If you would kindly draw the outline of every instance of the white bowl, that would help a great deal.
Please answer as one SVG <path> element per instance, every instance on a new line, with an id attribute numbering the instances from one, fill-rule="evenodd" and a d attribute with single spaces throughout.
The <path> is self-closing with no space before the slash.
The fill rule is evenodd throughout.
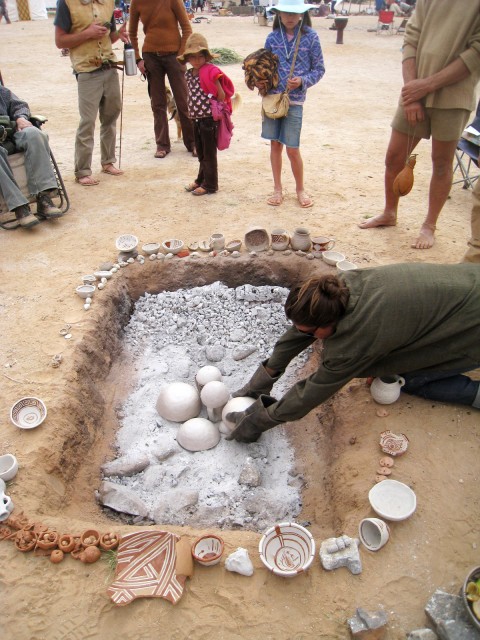
<path id="1" fill-rule="evenodd" d="M 181 382 L 173 382 L 162 387 L 158 396 L 156 404 L 156 408 L 159 415 L 167 420 L 174 422 L 184 422 L 190 419 L 198 416 L 201 410 L 201 403 L 199 394 L 197 390 L 189 384 Z"/>
<path id="2" fill-rule="evenodd" d="M 212 422 L 204 418 L 196 418 L 189 419 L 178 428 L 176 439 L 179 445 L 188 451 L 194 452 L 203 451 L 213 448 L 217 445 L 220 440 L 220 433 L 217 426 Z"/>
<path id="3" fill-rule="evenodd" d="M 124 252 L 131 252 L 137 247 L 138 243 L 138 238 L 131 234 L 123 234 L 117 238 L 116 242 L 116 246 L 117 250 Z"/>
<path id="4" fill-rule="evenodd" d="M 342 254 L 336 251 L 325 251 L 323 252 L 322 253 L 322 258 L 325 263 L 334 266 L 336 266 L 337 263 L 345 260 L 345 255 Z"/>
<path id="5" fill-rule="evenodd" d="M 88 284 L 84 284 L 77 287 L 76 286 L 75 292 L 83 299 L 85 299 L 91 297 L 94 293 L 96 289 L 95 285 Z"/>
<path id="6" fill-rule="evenodd" d="M 220 381 L 212 380 L 203 387 L 200 393 L 201 400 L 206 407 L 212 409 L 224 407 L 230 398 L 230 393 L 226 385 Z"/>
<path id="7" fill-rule="evenodd" d="M 380 516 L 388 520 L 395 521 L 399 521 L 404 520 L 411 516 L 416 510 L 416 496 L 412 489 L 405 484 L 399 481 L 387 479 L 375 485 L 370 491 L 368 497 L 373 510 Z"/>
<path id="8" fill-rule="evenodd" d="M 168 253 L 177 254 L 182 250 L 184 246 L 184 241 L 177 239 L 170 239 L 165 241 L 161 244 L 163 252 Z"/>
<path id="9" fill-rule="evenodd" d="M 42 400 L 34 397 L 24 397 L 14 403 L 10 411 L 10 417 L 13 424 L 19 428 L 30 429 L 37 427 L 44 421 L 47 415 L 47 410 L 45 405 Z"/>
<path id="10" fill-rule="evenodd" d="M 5 482 L 9 481 L 14 478 L 17 473 L 18 469 L 18 463 L 15 457 L 11 454 L 6 454 L 1 456 L 0 457 L 0 479 Z"/>
<path id="11" fill-rule="evenodd" d="M 85 285 L 92 285 L 96 282 L 97 278 L 92 274 L 88 274 L 90 275 L 86 275 L 82 276 L 82 280 Z"/>
<path id="12" fill-rule="evenodd" d="M 211 566 L 219 563 L 224 549 L 224 542 L 220 537 L 213 535 L 204 535 L 197 539 L 192 546 L 192 556 L 198 563 L 204 566 Z"/>
<path id="13" fill-rule="evenodd" d="M 337 270 L 341 272 L 357 269 L 357 265 L 347 260 L 342 260 L 336 263 Z"/>
<path id="14" fill-rule="evenodd" d="M 142 251 L 147 255 L 157 254 L 160 248 L 160 243 L 147 243 L 142 246 Z"/>
<path id="15" fill-rule="evenodd" d="M 226 419 L 227 414 L 231 412 L 241 412 L 246 410 L 249 406 L 255 402 L 255 399 L 250 397 L 243 396 L 233 398 L 226 403 L 222 411 L 222 423 L 226 429 L 221 432 L 228 433 L 232 432 L 235 427 L 235 423 L 231 422 Z"/>
<path id="16" fill-rule="evenodd" d="M 310 532 L 302 526 L 292 522 L 284 522 L 273 526 L 265 532 L 259 543 L 259 549 L 260 557 L 264 565 L 275 574 L 284 577 L 294 577 L 308 569 L 312 563 L 315 555 L 315 542 Z"/>
<path id="17" fill-rule="evenodd" d="M 111 278 L 113 274 L 109 271 L 103 270 L 99 271 L 94 272 L 95 277 L 99 280 L 103 279 L 101 278 L 106 278 L 107 280 Z"/>
<path id="18" fill-rule="evenodd" d="M 198 387 L 201 388 L 211 381 L 222 381 L 222 376 L 221 371 L 216 367 L 211 365 L 207 365 L 200 368 L 197 373 L 195 378 Z"/>

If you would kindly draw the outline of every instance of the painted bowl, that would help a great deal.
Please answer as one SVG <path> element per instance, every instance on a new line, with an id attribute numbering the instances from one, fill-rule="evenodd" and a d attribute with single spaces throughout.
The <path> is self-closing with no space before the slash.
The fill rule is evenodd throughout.
<path id="1" fill-rule="evenodd" d="M 196 539 L 192 545 L 192 556 L 198 563 L 204 566 L 212 566 L 219 563 L 224 549 L 224 541 L 219 537 L 212 534 L 208 534 Z"/>
<path id="2" fill-rule="evenodd" d="M 265 229 L 258 227 L 254 227 L 247 231 L 244 237 L 244 242 L 246 247 L 248 251 L 264 251 L 268 249 L 270 242 L 270 238 L 268 233 Z"/>
<path id="3" fill-rule="evenodd" d="M 168 253 L 177 254 L 182 250 L 184 246 L 184 241 L 177 239 L 170 239 L 165 241 L 161 244 L 163 252 Z"/>
<path id="4" fill-rule="evenodd" d="M 315 555 L 315 543 L 312 535 L 307 529 L 293 522 L 285 522 L 274 525 L 264 533 L 259 543 L 259 551 L 260 557 L 265 567 L 278 576 L 290 578 L 306 571 L 312 563 Z"/>
<path id="5" fill-rule="evenodd" d="M 5 482 L 9 481 L 13 479 L 17 473 L 18 469 L 18 462 L 13 454 L 7 454 L 0 456 L 0 479 Z"/>
<path id="6" fill-rule="evenodd" d="M 142 246 L 142 251 L 147 255 L 157 254 L 160 248 L 160 243 L 148 243 L 143 245 Z"/>
<path id="7" fill-rule="evenodd" d="M 411 516 L 416 510 L 416 496 L 412 489 L 405 484 L 395 480 L 387 479 L 375 485 L 369 492 L 368 497 L 373 510 L 381 517 L 387 520 L 396 521 L 404 520 Z"/>
<path id="8" fill-rule="evenodd" d="M 357 265 L 347 260 L 341 260 L 336 263 L 336 267 L 338 271 L 342 272 L 357 269 Z"/>
<path id="9" fill-rule="evenodd" d="M 346 257 L 342 254 L 336 251 L 323 251 L 322 254 L 322 258 L 325 263 L 332 266 L 336 266 L 338 262 L 344 261 Z"/>
<path id="10" fill-rule="evenodd" d="M 467 575 L 463 585 L 461 595 L 471 623 L 480 631 L 480 565 L 471 569 Z"/>
<path id="11" fill-rule="evenodd" d="M 131 252 L 137 247 L 138 243 L 138 238 L 131 234 L 123 234 L 117 238 L 116 243 L 116 249 L 122 252 Z"/>
<path id="12" fill-rule="evenodd" d="M 45 419 L 47 415 L 47 410 L 43 401 L 35 397 L 24 397 L 14 403 L 15 404 L 11 407 L 10 416 L 12 423 L 16 426 L 23 429 L 31 429 L 39 426 Z"/>
<path id="13" fill-rule="evenodd" d="M 94 293 L 96 289 L 95 285 L 91 284 L 86 284 L 76 287 L 75 291 L 80 298 L 85 299 L 91 297 Z"/>

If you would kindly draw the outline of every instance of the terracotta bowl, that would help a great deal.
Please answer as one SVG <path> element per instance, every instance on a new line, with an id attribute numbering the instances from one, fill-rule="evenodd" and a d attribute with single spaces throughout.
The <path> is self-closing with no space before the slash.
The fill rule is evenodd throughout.
<path id="1" fill-rule="evenodd" d="M 85 530 L 81 535 L 81 543 L 84 548 L 91 546 L 98 546 L 100 539 L 100 533 L 96 530 Z"/>
<path id="2" fill-rule="evenodd" d="M 39 534 L 36 545 L 38 548 L 46 550 L 53 549 L 57 547 L 59 536 L 57 532 L 53 531 L 46 531 Z"/>
<path id="3" fill-rule="evenodd" d="M 100 548 L 106 551 L 113 549 L 117 547 L 120 541 L 120 537 L 117 533 L 110 532 L 103 534 L 100 538 L 99 544 Z"/>
<path id="4" fill-rule="evenodd" d="M 213 535 L 204 535 L 194 541 L 192 548 L 192 556 L 198 563 L 204 566 L 212 566 L 219 563 L 224 549 L 224 542 L 220 537 Z"/>
<path id="5" fill-rule="evenodd" d="M 24 429 L 29 429 L 37 427 L 44 421 L 47 415 L 47 410 L 45 405 L 42 400 L 34 397 L 24 397 L 14 403 L 10 412 L 10 417 L 13 424 L 18 427 Z"/>
<path id="6" fill-rule="evenodd" d="M 57 545 L 59 549 L 65 553 L 69 553 L 75 548 L 76 542 L 74 536 L 68 534 L 64 534 L 59 537 Z"/>
<path id="7" fill-rule="evenodd" d="M 116 250 L 123 252 L 131 252 L 137 247 L 138 243 L 138 238 L 131 234 L 123 234 L 117 238 L 116 243 Z"/>
<path id="8" fill-rule="evenodd" d="M 268 529 L 262 537 L 259 544 L 260 558 L 265 566 L 276 575 L 287 578 L 294 577 L 306 571 L 312 563 L 315 555 L 315 542 L 310 532 L 302 526 L 292 522 L 283 522 L 275 525 Z"/>
<path id="9" fill-rule="evenodd" d="M 480 565 L 470 570 L 466 577 L 465 581 L 462 588 L 462 598 L 466 608 L 470 620 L 475 627 L 480 630 Z M 477 593 L 468 595 L 467 591 L 467 587 L 471 582 L 476 583 Z M 477 611 L 477 616 L 474 611 L 474 606 Z M 478 596 L 479 600 L 472 600 Z"/>
<path id="10" fill-rule="evenodd" d="M 37 534 L 32 531 L 19 530 L 15 536 L 15 545 L 16 549 L 20 551 L 25 552 L 32 550 L 35 546 L 37 542 Z"/>

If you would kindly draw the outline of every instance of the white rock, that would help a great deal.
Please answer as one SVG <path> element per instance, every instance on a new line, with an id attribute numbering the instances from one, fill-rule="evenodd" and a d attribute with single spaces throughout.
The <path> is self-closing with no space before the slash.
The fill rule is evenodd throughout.
<path id="1" fill-rule="evenodd" d="M 229 571 L 238 573 L 249 577 L 253 575 L 254 571 L 253 565 L 249 557 L 248 552 L 246 549 L 239 547 L 237 550 L 228 556 L 225 562 L 225 568 Z"/>

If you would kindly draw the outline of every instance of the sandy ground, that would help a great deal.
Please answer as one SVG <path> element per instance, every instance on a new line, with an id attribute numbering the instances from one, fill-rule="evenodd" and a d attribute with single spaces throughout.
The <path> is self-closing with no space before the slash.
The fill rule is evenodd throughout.
<path id="1" fill-rule="evenodd" d="M 379 213 L 383 203 L 383 164 L 391 117 L 401 84 L 401 36 L 369 34 L 376 17 L 350 17 L 342 46 L 336 44 L 330 20 L 314 18 L 324 50 L 327 74 L 308 94 L 302 137 L 307 189 L 315 199 L 315 207 L 303 211 L 297 204 L 292 176 L 285 165 L 286 201 L 275 210 L 264 203 L 271 190 L 268 144 L 260 139 L 259 98 L 245 88 L 240 64 L 226 68 L 243 97 L 243 106 L 235 116 L 235 135 L 230 149 L 219 154 L 220 191 L 215 196 L 193 199 L 182 187 L 196 176 L 196 162 L 179 143 L 165 160 L 154 160 L 153 128 L 146 87 L 138 77 L 125 79 L 121 179 L 101 174 L 97 152 L 93 168 L 102 183 L 89 189 L 74 184 L 72 157 L 77 122 L 76 89 L 69 63 L 54 46 L 52 21 L 0 25 L 1 70 L 7 86 L 30 103 L 32 111 L 48 115 L 47 130 L 72 203 L 68 216 L 32 229 L 0 233 L 1 330 L 0 335 L 1 393 L 0 453 L 15 453 L 21 469 L 8 489 L 17 511 L 69 533 L 92 527 L 126 533 L 132 528 L 107 519 L 92 497 L 100 481 L 99 465 L 109 457 L 116 425 L 113 410 L 127 388 L 130 374 L 126 363 L 111 368 L 118 332 L 131 310 L 128 296 L 176 286 L 176 273 L 187 282 L 192 267 L 131 266 L 96 296 L 88 314 L 74 291 L 82 275 L 96 270 L 103 261 L 116 259 L 115 240 L 121 233 L 135 233 L 142 243 L 176 237 L 191 242 L 221 231 L 230 239 L 242 238 L 249 225 L 292 230 L 299 225 L 336 239 L 336 248 L 361 267 L 407 261 L 460 262 L 469 232 L 470 193 L 455 185 L 441 216 L 434 248 L 423 253 L 409 247 L 425 213 L 430 164 L 428 143 L 420 144 L 414 191 L 401 202 L 398 227 L 361 231 L 356 224 L 367 215 Z M 47 640 L 101 638 L 169 639 L 348 638 L 346 622 L 358 606 L 388 613 L 388 640 L 404 638 L 407 631 L 426 625 L 424 606 L 437 587 L 456 594 L 469 567 L 478 563 L 479 461 L 478 451 L 479 421 L 474 411 L 403 397 L 380 419 L 364 381 L 358 380 L 290 429 L 300 468 L 308 478 L 299 522 L 308 520 L 317 545 L 326 538 L 344 533 L 355 537 L 360 519 L 372 514 L 367 497 L 380 458 L 379 433 L 385 429 L 408 434 L 410 449 L 396 464 L 393 477 L 409 484 L 417 493 L 418 509 L 411 519 L 391 525 L 391 542 L 377 554 L 362 549 L 363 574 L 354 577 L 345 569 L 326 573 L 317 558 L 309 572 L 291 581 L 275 577 L 264 569 L 257 552 L 258 533 L 224 530 L 227 554 L 240 546 L 248 548 L 256 570 L 252 579 L 229 573 L 222 566 L 197 569 L 177 607 L 162 600 L 143 599 L 123 608 L 114 607 L 105 593 L 112 576 L 105 562 L 87 566 L 68 558 L 55 567 L 45 558 L 16 552 L 11 542 L 0 542 L 0 568 L 3 638 Z M 242 57 L 262 46 L 268 31 L 248 18 L 219 17 L 197 26 L 212 46 L 234 48 Z M 27 394 L 43 398 L 50 413 L 41 428 L 30 431 L 17 430 L 8 419 L 12 402 Z M 275 259 L 302 275 L 308 261 L 295 257 Z M 222 279 L 223 268 L 214 263 L 204 280 Z M 235 277 L 249 279 L 249 259 L 245 256 Z M 69 323 L 73 337 L 67 342 L 58 332 Z M 164 527 L 193 538 L 198 530 Z M 49 366 L 55 353 L 64 356 L 60 368 Z M 260 261 L 269 277 L 268 259 Z M 317 260 L 308 269 L 325 268 Z"/>

